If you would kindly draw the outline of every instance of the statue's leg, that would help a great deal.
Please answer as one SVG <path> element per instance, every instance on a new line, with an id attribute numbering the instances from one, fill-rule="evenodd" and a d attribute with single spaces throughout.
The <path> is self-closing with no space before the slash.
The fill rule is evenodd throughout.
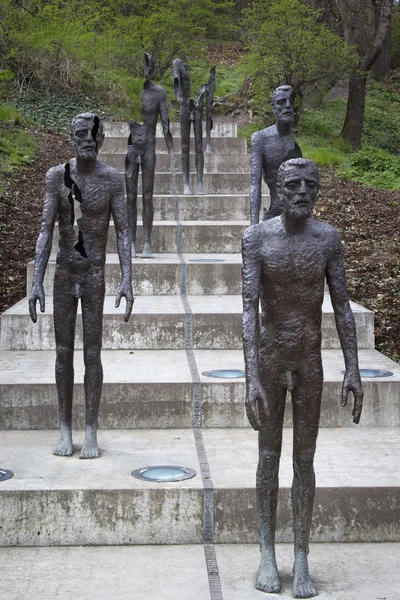
<path id="1" fill-rule="evenodd" d="M 76 318 L 78 301 L 70 291 L 72 287 L 71 276 L 65 269 L 56 268 L 54 283 L 54 303 L 53 308 L 56 351 L 56 357 L 55 374 L 59 408 L 60 432 L 60 440 L 53 453 L 60 456 L 69 456 L 73 455 L 72 430 L 72 410 L 74 375 L 73 361 Z"/>
<path id="2" fill-rule="evenodd" d="M 213 126 L 212 117 L 212 97 L 208 96 L 207 95 L 206 102 L 206 153 L 212 153 L 211 142 L 211 131 Z"/>
<path id="3" fill-rule="evenodd" d="M 146 155 L 142 168 L 143 192 L 143 236 L 144 240 L 143 255 L 142 253 L 143 258 L 148 258 L 152 257 L 151 237 L 152 233 L 153 219 L 154 212 L 153 207 L 154 175 L 155 171 L 156 156 L 154 152 L 149 152 L 149 156 Z"/>
<path id="4" fill-rule="evenodd" d="M 189 173 L 190 169 L 190 160 L 189 156 L 190 148 L 190 128 L 191 124 L 189 116 L 181 116 L 181 154 L 183 177 L 184 191 L 184 195 L 188 195 L 192 194 L 192 191 L 190 185 Z"/>
<path id="5" fill-rule="evenodd" d="M 97 440 L 98 417 L 103 380 L 103 372 L 101 360 L 102 334 L 104 293 L 104 274 L 99 272 L 92 275 L 85 285 L 87 292 L 81 297 L 82 309 L 83 335 L 84 361 L 85 365 L 84 387 L 86 406 L 86 431 L 84 443 L 81 451 L 80 458 L 96 458 L 100 455 Z"/>
<path id="6" fill-rule="evenodd" d="M 317 595 L 317 590 L 309 575 L 308 564 L 309 541 L 315 490 L 314 456 L 318 431 L 323 379 L 322 367 L 320 359 L 307 365 L 307 369 L 300 373 L 295 388 L 292 393 L 294 431 L 293 436 L 293 461 L 294 475 L 292 489 L 292 496 L 294 527 L 294 552 L 295 553 L 293 591 L 295 598 L 308 598 Z"/>
<path id="7" fill-rule="evenodd" d="M 131 237 L 132 247 L 132 257 L 136 257 L 136 240 L 137 218 L 137 191 L 138 183 L 139 165 L 136 161 L 136 155 L 132 155 L 132 158 L 127 156 L 125 165 L 126 169 L 125 176 L 127 199 L 127 205 L 128 219 Z"/>
<path id="8" fill-rule="evenodd" d="M 195 160 L 196 164 L 197 184 L 197 190 L 198 194 L 205 194 L 203 187 L 204 161 L 203 144 L 202 128 L 202 124 L 201 120 L 202 116 L 201 113 L 196 120 L 194 124 L 195 146 Z"/>
<path id="9" fill-rule="evenodd" d="M 267 377 L 262 377 L 270 408 L 270 417 L 259 433 L 259 461 L 257 471 L 256 485 L 259 519 L 261 560 L 257 578 L 256 589 L 268 593 L 278 593 L 280 589 L 280 582 L 276 563 L 275 550 L 275 532 L 279 482 L 278 478 L 282 439 L 282 433 L 286 394 L 286 389 L 279 383 L 267 382 Z"/>

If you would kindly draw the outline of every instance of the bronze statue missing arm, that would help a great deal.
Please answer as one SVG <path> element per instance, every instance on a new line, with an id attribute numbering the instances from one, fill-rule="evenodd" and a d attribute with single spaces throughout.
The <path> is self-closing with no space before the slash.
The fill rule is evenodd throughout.
<path id="1" fill-rule="evenodd" d="M 132 121 L 130 123 L 130 133 L 128 141 L 128 150 L 125 162 L 125 176 L 127 196 L 128 215 L 132 241 L 132 255 L 136 256 L 137 203 L 139 169 L 141 165 L 142 172 L 143 229 L 144 244 L 142 258 L 152 258 L 151 240 L 153 221 L 153 201 L 154 179 L 156 160 L 156 131 L 158 116 L 160 115 L 163 131 L 169 154 L 173 154 L 173 140 L 170 132 L 167 99 L 165 89 L 151 81 L 154 71 L 155 61 L 151 54 L 145 52 L 145 78 L 144 87 L 141 98 L 142 104 L 141 108 L 142 124 Z"/>
<path id="2" fill-rule="evenodd" d="M 206 153 L 212 153 L 211 142 L 211 132 L 213 128 L 212 111 L 214 94 L 216 90 L 216 68 L 214 65 L 210 70 L 210 75 L 208 83 L 206 85 Z"/>
<path id="3" fill-rule="evenodd" d="M 293 459 L 294 475 L 292 491 L 294 530 L 294 573 L 293 590 L 295 598 L 308 598 L 318 594 L 309 574 L 307 558 L 315 488 L 313 463 L 318 431 L 323 379 L 321 352 L 321 324 L 325 277 L 328 284 L 346 367 L 341 404 L 346 405 L 349 392 L 354 394 L 353 422 L 359 423 L 362 407 L 363 395 L 358 365 L 355 323 L 349 303 L 340 237 L 334 228 L 311 217 L 318 189 L 319 175 L 317 166 L 310 161 L 299 158 L 284 162 L 278 170 L 277 191 L 283 211 L 281 215 L 252 226 L 245 231 L 243 241 L 243 336 L 246 371 L 246 411 L 252 427 L 259 432 L 259 459 L 256 482 L 260 530 L 261 560 L 256 585 L 259 590 L 270 593 L 280 592 L 280 582 L 276 564 L 274 543 L 279 482 L 278 475 L 286 394 L 291 391 L 293 410 Z M 258 311 L 261 300 L 261 331 Z"/>
<path id="4" fill-rule="evenodd" d="M 267 184 L 270 194 L 270 209 L 264 212 L 264 219 L 269 219 L 282 213 L 282 206 L 277 189 L 277 178 L 280 165 L 291 158 L 297 158 L 302 156 L 300 148 L 296 143 L 292 131 L 292 126 L 294 122 L 294 110 L 291 98 L 293 89 L 287 85 L 276 88 L 272 97 L 272 110 L 276 119 L 275 124 L 253 134 L 251 138 L 251 181 L 250 204 L 250 221 L 252 225 L 258 223 L 261 204 L 261 195 L 262 177 Z"/>
<path id="5" fill-rule="evenodd" d="M 99 456 L 97 438 L 98 416 L 103 377 L 101 358 L 103 307 L 105 289 L 104 273 L 108 227 L 112 215 L 117 237 L 117 244 L 122 276 L 122 281 L 117 293 L 115 306 L 119 306 L 122 297 L 126 298 L 125 322 L 129 320 L 133 304 L 131 276 L 131 249 L 123 181 L 117 171 L 97 160 L 97 154 L 104 141 L 103 126 L 98 117 L 91 113 L 83 113 L 74 118 L 72 123 L 71 136 L 76 148 L 77 157 L 68 163 L 51 168 L 47 173 L 42 224 L 37 243 L 32 293 L 29 302 L 30 317 L 37 322 L 36 306 L 38 299 L 42 313 L 45 309 L 45 297 L 43 287 L 43 280 L 51 249 L 54 225 L 57 219 L 59 227 L 59 241 L 54 282 L 54 321 L 56 348 L 56 380 L 59 408 L 61 438 L 53 454 L 70 457 L 73 453 L 72 432 L 72 409 L 74 374 L 73 363 L 75 330 L 78 301 L 81 300 L 83 331 L 83 346 L 85 367 L 84 386 L 86 405 L 86 434 L 80 458 L 95 458 Z"/>
<path id="6" fill-rule="evenodd" d="M 173 66 L 174 88 L 176 96 L 180 103 L 181 148 L 182 169 L 183 173 L 184 195 L 189 195 L 193 193 L 190 186 L 190 130 L 191 124 L 193 121 L 195 144 L 196 167 L 197 183 L 197 194 L 205 194 L 203 187 L 204 161 L 202 124 L 204 97 L 206 96 L 207 85 L 201 86 L 197 99 L 194 101 L 190 99 L 190 78 L 188 70 L 181 59 L 178 58 L 174 60 Z"/>

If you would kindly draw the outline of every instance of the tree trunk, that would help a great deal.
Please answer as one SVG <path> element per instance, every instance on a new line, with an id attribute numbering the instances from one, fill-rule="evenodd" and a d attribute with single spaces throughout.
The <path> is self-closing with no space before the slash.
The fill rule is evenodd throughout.
<path id="1" fill-rule="evenodd" d="M 360 14 L 355 12 L 356 6 L 360 8 L 360 3 L 352 3 L 347 0 L 342 0 L 339 5 L 345 30 L 345 39 L 347 43 L 354 45 L 361 59 L 357 71 L 351 74 L 349 80 L 349 92 L 345 122 L 341 134 L 344 140 L 350 143 L 354 149 L 360 149 L 362 130 L 364 119 L 365 107 L 366 85 L 368 74 L 383 46 L 389 28 L 392 8 L 392 0 L 371 0 L 375 10 L 375 37 L 363 57 L 358 43 L 356 22 Z M 361 4 L 365 9 L 365 0 Z"/>
<path id="2" fill-rule="evenodd" d="M 391 25 L 389 24 L 388 30 L 381 50 L 373 66 L 373 71 L 374 75 L 377 80 L 382 80 L 389 75 L 390 70 L 391 66 Z"/>
<path id="3" fill-rule="evenodd" d="M 361 149 L 361 137 L 364 119 L 366 90 L 367 73 L 358 71 L 350 75 L 347 106 L 345 122 L 341 134 L 344 140 L 351 144 L 354 149 Z"/>

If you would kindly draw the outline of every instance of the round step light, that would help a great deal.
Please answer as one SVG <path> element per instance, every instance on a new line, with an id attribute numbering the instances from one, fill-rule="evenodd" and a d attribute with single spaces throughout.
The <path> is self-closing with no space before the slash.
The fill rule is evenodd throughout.
<path id="1" fill-rule="evenodd" d="M 176 466 L 167 466 L 154 466 L 141 468 L 132 472 L 132 476 L 138 479 L 153 482 L 177 482 L 193 478 L 197 474 L 193 469 Z"/>
<path id="2" fill-rule="evenodd" d="M 8 470 L 0 468 L 0 482 L 5 481 L 12 478 L 14 474 L 14 473 Z"/>
<path id="3" fill-rule="evenodd" d="M 218 370 L 213 370 L 207 371 L 202 373 L 202 375 L 207 377 L 222 378 L 244 378 L 246 373 L 242 370 L 232 369 L 220 369 Z"/>
<path id="4" fill-rule="evenodd" d="M 393 372 L 385 370 L 373 369 L 361 369 L 359 370 L 361 378 L 370 378 L 385 377 L 389 377 L 393 375 Z M 345 374 L 345 371 L 342 371 L 342 374 Z"/>
<path id="5" fill-rule="evenodd" d="M 189 262 L 200 263 L 218 263 L 227 262 L 223 259 L 218 259 L 204 258 L 200 258 L 198 259 L 189 259 Z"/>

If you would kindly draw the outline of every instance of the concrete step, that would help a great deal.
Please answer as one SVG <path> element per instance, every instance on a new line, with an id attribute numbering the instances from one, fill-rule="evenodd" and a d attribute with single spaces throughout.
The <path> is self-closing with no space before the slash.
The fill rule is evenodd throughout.
<path id="1" fill-rule="evenodd" d="M 247 142 L 246 138 L 213 137 L 211 141 L 211 147 L 212 153 L 219 154 L 247 154 Z M 128 134 L 120 137 L 106 137 L 99 156 L 102 161 L 102 153 L 126 153 L 127 150 Z M 163 137 L 156 137 L 156 150 L 157 156 L 161 154 L 168 154 L 168 150 L 165 141 Z M 180 136 L 175 136 L 173 141 L 174 153 L 181 153 L 181 143 Z M 206 154 L 206 142 L 204 138 L 203 143 L 203 150 Z M 194 153 L 194 142 L 192 138 L 191 143 L 191 149 Z"/>
<path id="2" fill-rule="evenodd" d="M 237 221 L 186 221 L 181 223 L 182 235 L 182 252 L 187 253 L 239 253 L 241 249 L 241 244 L 243 232 L 249 225 L 249 220 Z M 178 225 L 176 221 L 153 221 L 152 248 L 155 253 L 177 253 L 178 233 Z M 107 244 L 107 253 L 117 253 L 117 243 L 114 225 L 112 224 L 109 229 Z M 143 246 L 143 227 L 139 221 L 137 233 L 137 247 L 138 253 Z M 54 229 L 52 252 L 57 252 L 59 242 L 58 225 Z"/>
<path id="3" fill-rule="evenodd" d="M 103 125 L 106 138 L 111 137 L 128 137 L 130 132 L 129 126 L 128 122 L 104 121 Z M 214 122 L 211 137 L 233 138 L 237 136 L 237 124 L 232 122 Z M 180 122 L 170 122 L 170 128 L 171 134 L 175 137 L 180 137 Z M 161 123 L 159 122 L 156 129 L 156 137 L 163 137 L 163 131 Z M 206 125 L 204 121 L 203 126 L 203 133 L 204 137 Z M 191 127 L 191 136 L 194 137 L 193 127 Z"/>
<path id="4" fill-rule="evenodd" d="M 76 454 L 71 458 L 53 456 L 51 452 L 58 439 L 58 431 L 6 431 L 2 433 L 2 466 L 15 472 L 15 477 L 1 483 L 2 515 L 0 526 L 0 546 L 110 545 L 151 544 L 186 544 L 201 543 L 203 538 L 204 492 L 194 430 L 174 429 L 170 430 L 99 431 L 100 460 L 81 461 Z M 317 486 L 312 529 L 312 542 L 400 542 L 398 511 L 400 496 L 400 434 L 397 428 L 320 429 L 315 462 Z M 254 485 L 258 453 L 256 432 L 245 429 L 205 429 L 200 433 L 208 460 L 210 477 L 213 485 L 212 510 L 215 543 L 256 543 L 259 539 Z M 280 472 L 280 494 L 278 510 L 277 542 L 291 542 L 293 537 L 290 492 L 292 480 L 292 429 L 285 429 Z M 142 481 L 130 477 L 132 470 L 151 465 L 180 465 L 194 469 L 198 474 L 192 479 L 174 483 Z M 82 431 L 75 439 L 77 452 L 82 441 Z"/>
<path id="5" fill-rule="evenodd" d="M 193 382 L 186 352 L 182 350 L 156 350 L 152 351 L 106 350 L 102 353 L 104 380 L 100 414 L 100 426 L 107 429 L 188 428 L 193 426 Z M 55 351 L 0 351 L 0 429 L 53 429 L 58 427 L 58 405 L 54 373 Z M 200 378 L 200 401 L 203 427 L 250 427 L 244 410 L 245 393 L 244 378 L 215 378 L 203 374 L 215 369 L 244 369 L 243 351 L 239 350 L 194 350 L 194 357 Z M 392 377 L 363 380 L 365 399 L 360 427 L 400 427 L 400 366 L 374 350 L 359 350 L 360 368 L 374 368 L 394 372 Z M 341 350 L 323 350 L 324 382 L 321 416 L 321 427 L 354 427 L 351 416 L 352 397 L 346 409 L 340 407 L 344 365 Z M 73 419 L 74 428 L 84 427 L 83 354 L 79 349 L 75 354 L 75 385 Z M 292 425 L 292 412 L 289 394 L 284 426 Z"/>
<path id="6" fill-rule="evenodd" d="M 187 293 L 194 295 L 201 294 L 241 294 L 242 289 L 241 274 L 241 254 L 182 254 L 182 262 L 177 254 L 154 254 L 153 259 L 143 259 L 139 256 L 132 260 L 133 280 L 133 287 L 135 295 L 139 296 L 146 295 L 175 295 L 180 293 L 183 271 L 185 271 Z M 121 275 L 118 254 L 107 254 L 105 273 L 106 295 L 115 295 L 121 280 Z M 56 258 L 54 253 L 50 258 L 47 268 L 44 281 L 44 288 L 46 295 L 52 295 Z M 34 263 L 30 262 L 27 266 L 27 295 L 31 293 Z"/>
<path id="7" fill-rule="evenodd" d="M 250 155 L 246 153 L 240 154 L 227 153 L 227 154 L 216 153 L 214 154 L 204 154 L 204 172 L 239 172 L 250 173 Z M 126 149 L 124 153 L 102 153 L 101 157 L 101 161 L 115 168 L 120 171 L 125 171 L 125 163 Z M 168 154 L 158 154 L 156 161 L 156 168 L 157 172 L 170 172 L 171 169 L 170 158 Z M 182 171 L 181 154 L 175 154 L 173 163 L 175 171 Z M 196 174 L 195 154 L 191 152 L 190 159 L 190 171 Z"/>
<path id="8" fill-rule="evenodd" d="M 177 202 L 176 197 L 170 194 L 164 195 L 153 196 L 154 221 L 172 221 L 176 219 L 175 207 L 178 201 L 179 209 L 179 217 L 181 221 L 221 221 L 225 220 L 234 221 L 245 221 L 249 222 L 249 194 L 215 195 L 192 195 L 188 196 L 180 195 Z M 142 210 L 142 196 L 138 195 L 138 214 L 141 218 Z M 262 199 L 263 206 L 269 206 L 269 195 L 265 194 Z"/>
<path id="9" fill-rule="evenodd" d="M 123 321 L 124 301 L 117 310 L 114 306 L 114 297 L 108 295 L 105 299 L 103 325 L 103 349 L 112 349 L 152 350 L 161 349 L 184 349 L 186 345 L 186 330 L 188 326 L 184 305 L 180 296 L 140 296 L 136 299 L 132 316 L 129 324 Z M 191 326 L 194 349 L 242 349 L 242 296 L 226 296 L 187 296 L 192 313 Z M 38 313 L 38 321 L 35 325 L 30 319 L 28 309 L 28 301 L 26 297 L 4 313 L 1 318 L 1 339 L 0 350 L 49 350 L 54 348 L 53 317 L 52 298 L 47 298 L 45 314 Z M 352 308 L 356 323 L 359 348 L 374 349 L 374 332 L 373 313 L 352 302 Z M 325 293 L 322 324 L 322 347 L 333 349 L 340 347 L 336 329 L 334 315 L 329 296 Z M 82 349 L 82 327 L 80 317 L 78 318 L 75 348 Z"/>
<path id="10" fill-rule="evenodd" d="M 203 186 L 206 194 L 210 195 L 225 194 L 249 194 L 251 182 L 250 179 L 250 173 L 213 172 L 211 173 L 204 173 Z M 156 172 L 154 179 L 154 194 L 171 194 L 173 189 L 173 178 L 171 173 L 164 173 Z M 176 190 L 179 195 L 183 194 L 183 180 L 181 172 L 177 172 L 175 176 L 175 182 Z M 190 183 L 193 193 L 197 195 L 197 183 L 195 173 L 190 173 Z M 141 190 L 141 175 L 139 175 L 138 190 Z M 265 195 L 268 191 L 264 183 L 263 192 Z M 123 170 L 120 175 L 124 175 Z"/>
<path id="11" fill-rule="evenodd" d="M 123 600 L 210 600 L 210 583 L 219 580 L 223 596 L 214 596 L 226 600 L 256 600 L 263 597 L 254 587 L 260 556 L 258 544 L 218 544 L 214 546 L 216 563 L 209 576 L 204 549 L 201 545 L 159 546 L 95 547 L 0 548 L 0 557 L 2 568 L 2 600 L 15 600 L 28 597 L 32 600 L 85 600 L 92 598 L 107 600 L 112 597 Z M 326 544 L 311 543 L 309 559 L 310 571 L 322 600 L 398 600 L 400 585 L 400 543 Z M 292 600 L 293 544 L 277 544 L 276 552 L 282 587 L 279 598 L 283 600 Z M 87 577 L 89 564 L 91 577 Z"/>

